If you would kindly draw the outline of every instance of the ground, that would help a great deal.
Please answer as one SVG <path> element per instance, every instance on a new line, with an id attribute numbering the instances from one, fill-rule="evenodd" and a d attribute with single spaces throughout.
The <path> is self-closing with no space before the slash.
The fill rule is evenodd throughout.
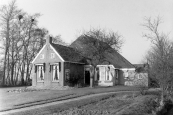
<path id="1" fill-rule="evenodd" d="M 29 90 L 25 92 L 19 92 L 14 90 L 18 89 L 22 89 L 21 90 L 25 89 L 25 87 L 13 88 L 1 88 L 0 91 L 0 111 L 8 110 L 9 109 L 20 108 L 26 106 L 30 106 L 36 104 L 42 104 L 57 101 L 68 99 L 76 97 L 81 97 L 79 96 L 94 94 L 104 92 L 110 92 L 123 91 L 127 91 L 138 90 L 138 88 L 134 87 L 118 86 L 114 86 L 116 87 L 103 87 L 91 88 L 87 87 L 85 88 L 81 88 L 66 90 L 35 90 L 31 91 Z"/>
<path id="2" fill-rule="evenodd" d="M 83 106 L 74 107 L 67 110 L 62 111 L 57 114 L 68 115 L 70 114 L 75 115 L 111 115 L 148 115 L 152 114 L 152 108 L 154 104 L 154 100 L 157 96 L 150 95 L 142 96 L 133 97 L 133 95 L 131 94 L 123 94 L 125 95 L 113 96 L 112 97 L 105 99 L 103 99 L 97 102 L 92 102 L 94 103 L 87 104 Z"/>
<path id="3" fill-rule="evenodd" d="M 145 95 L 141 95 L 138 93 L 131 92 L 127 93 L 114 93 L 105 95 L 95 96 L 97 97 L 88 98 L 76 101 L 72 101 L 67 103 L 64 103 L 46 107 L 44 107 L 37 109 L 30 110 L 22 112 L 13 113 L 12 115 L 48 115 L 46 114 L 53 115 L 152 115 L 152 110 L 156 103 L 155 104 L 155 99 L 157 99 L 157 95 L 153 95 L 149 94 Z"/>
<path id="4" fill-rule="evenodd" d="M 138 88 L 134 87 L 118 86 L 114 86 L 116 87 L 109 87 L 87 88 L 81 88 L 68 90 L 64 91 L 54 90 L 35 90 L 31 91 L 27 89 L 25 93 L 25 88 L 16 88 L 21 90 L 22 91 L 9 88 L 5 89 L 0 89 L 1 99 L 1 112 L 5 110 L 13 109 L 17 108 L 21 108 L 29 106 L 33 106 L 32 110 L 19 111 L 14 113 L 10 113 L 10 114 L 19 115 L 29 115 L 27 114 L 38 115 L 48 114 L 61 115 L 101 115 L 99 114 L 106 115 L 116 114 L 119 115 L 131 115 L 129 114 L 136 115 L 151 115 L 152 111 L 152 109 L 155 105 L 155 99 L 156 99 L 158 95 L 157 94 L 159 93 L 153 94 L 149 93 L 145 95 L 142 95 L 138 92 L 134 92 L 133 90 L 138 90 Z M 55 103 L 54 105 L 44 106 L 37 108 L 36 109 L 34 105 L 41 104 L 39 105 L 44 105 L 44 103 L 56 102 L 59 101 L 65 100 L 67 99 L 71 99 L 71 101 L 66 102 L 62 103 Z M 102 93 L 104 92 L 108 92 L 103 95 L 91 96 Z M 133 91 L 131 92 L 119 92 L 125 90 L 131 90 Z M 79 98 L 85 95 L 89 97 L 87 98 Z M 73 100 L 76 97 L 80 97 L 75 100 Z"/>

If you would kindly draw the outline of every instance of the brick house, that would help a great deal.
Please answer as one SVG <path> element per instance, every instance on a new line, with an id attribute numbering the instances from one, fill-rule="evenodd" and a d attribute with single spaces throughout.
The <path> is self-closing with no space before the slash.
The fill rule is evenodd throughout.
<path id="1" fill-rule="evenodd" d="M 82 56 L 76 51 L 72 48 L 65 46 L 64 46 L 57 44 L 52 43 L 52 38 L 48 36 L 46 39 L 46 43 L 36 56 L 32 62 L 33 66 L 34 64 L 34 68 L 32 71 L 32 86 L 43 87 L 50 88 L 54 87 L 58 87 L 67 85 L 66 79 L 67 79 L 73 74 L 82 78 L 80 79 L 84 79 L 84 65 L 85 65 L 84 61 L 84 57 Z M 85 80 L 81 81 L 82 82 Z"/>
<path id="2" fill-rule="evenodd" d="M 89 63 L 88 59 L 89 60 L 91 59 L 87 54 L 93 50 L 95 48 L 94 45 L 90 45 L 85 43 L 85 40 L 89 40 L 89 42 L 93 42 L 93 39 L 80 37 L 76 40 L 69 46 L 65 46 L 57 44 L 52 43 L 52 39 L 51 37 L 47 37 L 46 39 L 46 43 L 40 51 L 36 56 L 32 62 L 33 66 L 34 64 L 34 68 L 32 71 L 32 86 L 49 88 L 56 87 L 68 86 L 69 84 L 68 80 L 72 77 L 76 76 L 80 77 L 80 84 L 89 85 L 90 85 L 90 77 L 92 73 L 91 69 L 93 68 Z M 125 85 L 130 85 L 126 83 L 129 76 L 135 75 L 135 68 L 132 64 L 116 51 L 110 47 L 110 48 L 109 52 L 105 52 L 104 55 L 106 62 L 99 62 L 96 69 L 96 73 L 94 77 L 94 81 L 95 85 L 104 86 Z M 104 42 L 103 45 L 105 45 Z"/>
<path id="3" fill-rule="evenodd" d="M 125 85 L 125 75 L 129 75 L 127 74 L 130 73 L 135 72 L 135 67 L 127 60 L 120 54 L 115 50 L 109 46 L 105 43 L 100 41 L 101 46 L 105 47 L 109 47 L 105 49 L 109 49 L 107 51 L 103 52 L 104 61 L 100 61 L 97 66 L 97 72 L 96 70 L 97 76 L 96 74 L 94 78 L 95 84 L 102 86 L 108 86 L 121 85 Z M 92 38 L 84 36 L 80 36 L 78 39 L 73 42 L 70 46 L 78 51 L 85 57 L 91 58 L 88 54 L 96 48 L 94 44 L 95 40 Z M 85 67 L 85 73 L 89 73 L 91 66 L 87 65 Z M 94 51 L 93 53 L 95 53 Z"/>

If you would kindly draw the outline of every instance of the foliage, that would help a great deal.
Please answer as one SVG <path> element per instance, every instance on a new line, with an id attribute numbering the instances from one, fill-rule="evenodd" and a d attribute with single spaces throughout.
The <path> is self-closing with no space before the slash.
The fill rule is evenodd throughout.
<path id="1" fill-rule="evenodd" d="M 124 42 L 122 38 L 122 34 L 121 36 L 118 32 L 115 32 L 111 31 L 111 30 L 107 32 L 105 29 L 99 29 L 101 28 L 96 29 L 92 28 L 94 29 L 90 29 L 90 30 L 83 33 L 83 35 L 86 35 L 93 38 L 97 39 L 106 43 L 111 47 L 115 49 L 117 51 L 119 51 L 121 48 Z"/>
<path id="2" fill-rule="evenodd" d="M 83 80 L 81 75 L 77 72 L 75 73 L 70 73 L 70 76 L 67 80 L 66 78 L 66 83 L 70 85 L 69 86 L 75 87 L 73 86 L 77 87 L 81 87 L 83 85 L 83 81 L 80 80 Z"/>
<path id="3" fill-rule="evenodd" d="M 61 39 L 61 35 L 60 35 L 53 37 L 53 43 L 62 45 L 67 46 L 68 44 Z"/>
<path id="4" fill-rule="evenodd" d="M 159 26 L 162 22 L 159 16 L 157 19 L 152 20 L 151 18 L 147 18 L 146 17 L 145 22 L 143 25 L 145 28 L 149 30 L 149 32 L 148 34 L 144 34 L 144 37 L 146 37 L 151 41 L 152 45 L 151 49 L 149 50 L 147 55 L 146 58 L 147 61 L 150 66 L 149 73 L 152 78 L 152 80 L 156 81 L 159 85 L 161 89 L 162 93 L 161 102 L 161 106 L 165 105 L 164 104 L 164 101 L 166 98 L 171 96 L 173 92 L 173 41 L 170 40 L 168 35 L 165 34 L 160 32 L 159 30 Z"/>
<path id="5" fill-rule="evenodd" d="M 0 37 L 4 47 L 0 48 L 4 51 L 3 78 L 3 85 L 25 85 L 27 81 L 28 83 L 30 80 L 30 76 L 32 68 L 31 63 L 31 62 L 40 49 L 42 48 L 45 42 L 44 37 L 48 32 L 45 28 L 40 28 L 37 26 L 38 22 L 37 20 L 40 16 L 39 12 L 32 15 L 30 15 L 17 7 L 16 2 L 17 1 L 13 0 L 9 4 L 1 6 L 0 11 L 0 33 L 1 31 Z"/>

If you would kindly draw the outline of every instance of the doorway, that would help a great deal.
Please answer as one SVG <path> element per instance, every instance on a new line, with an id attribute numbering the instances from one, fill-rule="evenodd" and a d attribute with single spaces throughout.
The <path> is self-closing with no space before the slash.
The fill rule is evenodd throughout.
<path id="1" fill-rule="evenodd" d="M 88 85 L 86 86 L 90 85 L 90 72 L 89 71 L 85 71 L 85 85 Z"/>

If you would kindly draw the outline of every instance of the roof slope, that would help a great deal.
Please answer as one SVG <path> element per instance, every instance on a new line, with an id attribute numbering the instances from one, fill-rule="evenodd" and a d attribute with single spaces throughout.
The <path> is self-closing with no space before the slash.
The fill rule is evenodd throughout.
<path id="1" fill-rule="evenodd" d="M 104 52 L 104 60 L 108 61 L 109 62 L 114 65 L 115 68 L 134 68 L 134 66 L 127 60 L 121 55 L 116 51 L 105 43 L 104 43 L 101 41 L 100 41 L 102 45 L 102 46 L 107 47 L 109 47 L 109 50 Z M 92 52 L 94 52 L 92 51 L 96 49 L 94 48 L 96 48 L 94 44 L 90 45 L 92 44 L 88 44 L 87 45 L 88 41 L 93 42 L 95 40 L 99 40 L 97 39 L 86 37 L 80 36 L 79 38 L 70 45 L 70 47 L 74 48 L 83 54 L 83 56 L 85 56 L 89 58 L 92 58 L 87 56 L 89 56 L 88 54 Z M 105 63 L 101 63 L 100 61 L 100 64 L 107 64 Z"/>
<path id="2" fill-rule="evenodd" d="M 73 62 L 77 62 L 84 63 L 84 59 L 85 59 L 82 55 L 81 56 L 79 52 L 72 48 L 67 46 L 65 46 L 58 44 L 51 43 L 52 47 L 56 50 L 65 61 Z"/>

